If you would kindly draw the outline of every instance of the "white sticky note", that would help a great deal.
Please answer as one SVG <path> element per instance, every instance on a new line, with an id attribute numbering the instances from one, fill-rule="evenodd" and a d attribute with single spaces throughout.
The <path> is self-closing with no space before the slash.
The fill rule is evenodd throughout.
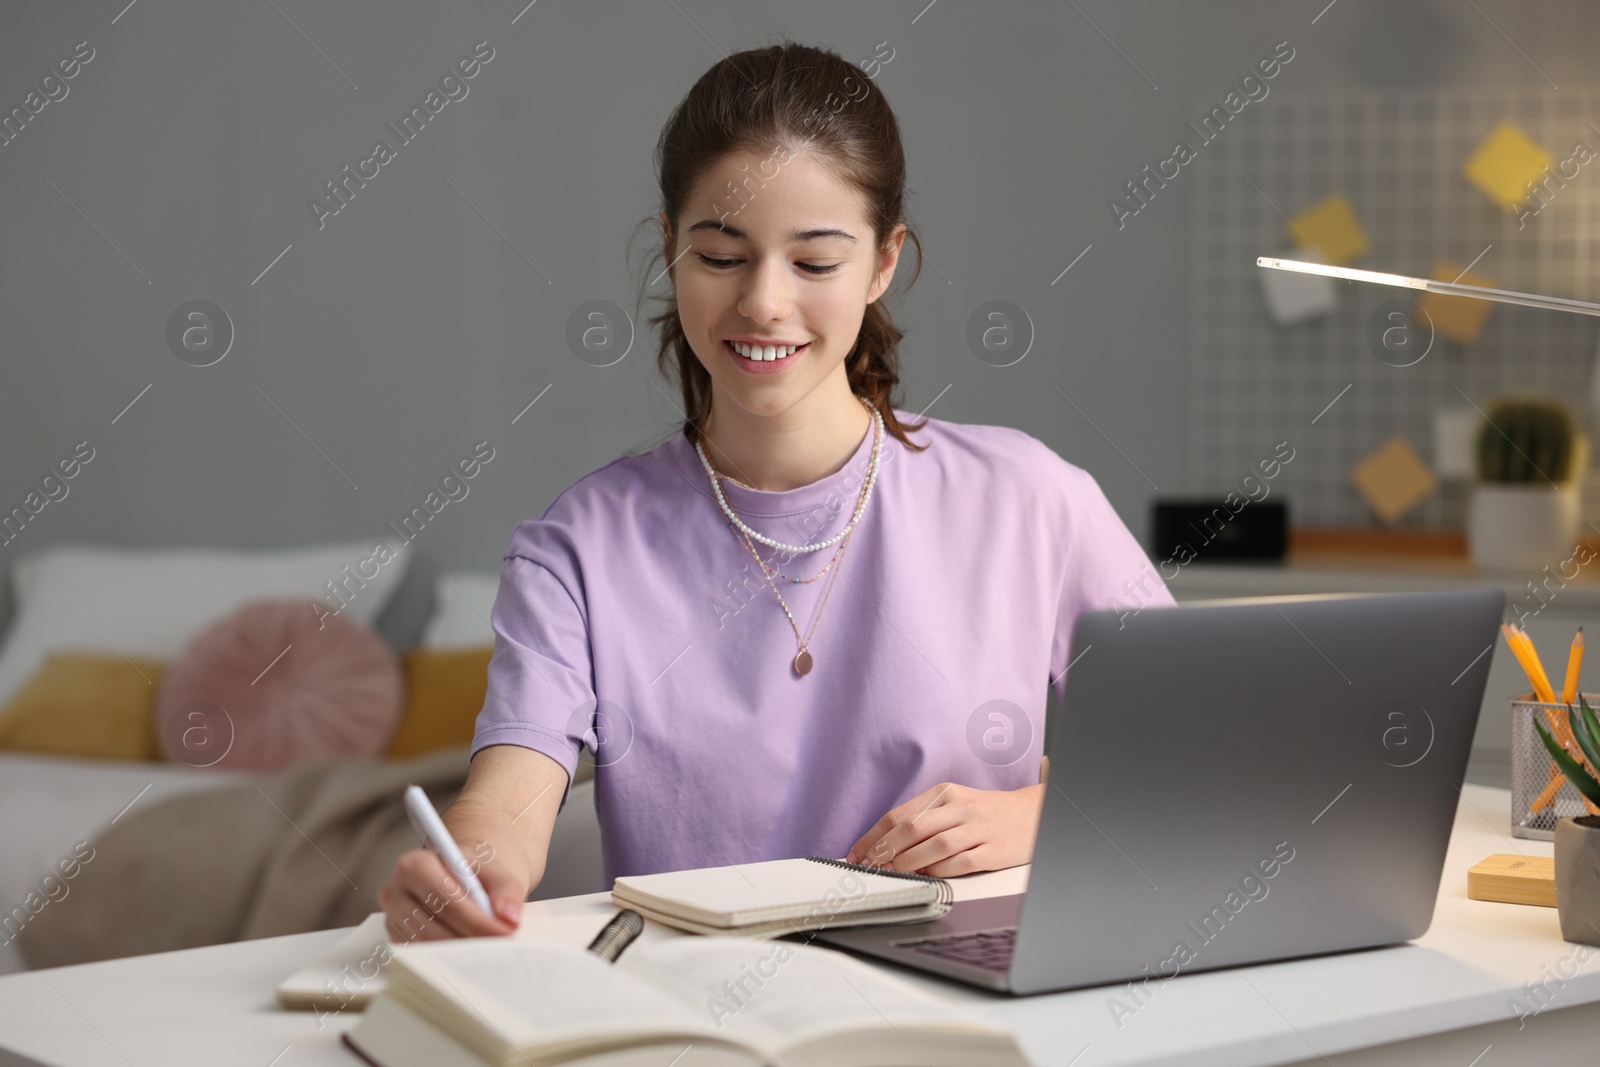
<path id="1" fill-rule="evenodd" d="M 1475 467 L 1474 457 L 1476 434 L 1484 418 L 1475 408 L 1442 408 L 1435 411 L 1433 418 L 1433 470 L 1442 479 L 1469 479 L 1473 476 Z"/>
<path id="2" fill-rule="evenodd" d="M 1269 313 L 1276 324 L 1283 325 L 1295 324 L 1334 311 L 1337 305 L 1335 282 L 1330 277 L 1277 270 L 1257 269 L 1257 274 L 1261 282 Z M 1320 260 L 1307 250 L 1295 250 L 1283 253 L 1283 259 Z"/>

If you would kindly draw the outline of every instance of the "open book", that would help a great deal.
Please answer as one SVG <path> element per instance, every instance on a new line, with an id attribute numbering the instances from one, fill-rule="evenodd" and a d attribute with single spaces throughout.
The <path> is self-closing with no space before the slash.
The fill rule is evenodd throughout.
<path id="1" fill-rule="evenodd" d="M 941 999 L 835 950 L 791 942 L 719 937 L 678 937 L 630 947 L 615 965 L 575 946 L 491 938 L 422 942 L 396 947 L 387 986 L 343 1040 L 377 1067 L 432 1067 L 445 1063 L 477 1063 L 505 1067 L 581 1064 L 585 1067 L 727 1067 L 780 1062 L 791 1067 L 877 1067 L 912 1063 L 934 1067 L 1025 1067 L 1029 1064 L 1007 1028 L 957 1001 Z"/>
<path id="2" fill-rule="evenodd" d="M 859 865 L 836 859 L 813 856 L 615 878 L 612 893 L 613 903 L 667 925 L 700 934 L 730 934 L 758 938 L 773 938 L 800 931 L 852 925 L 912 922 L 940 917 L 948 911 L 954 894 L 948 881 L 931 876 Z"/>

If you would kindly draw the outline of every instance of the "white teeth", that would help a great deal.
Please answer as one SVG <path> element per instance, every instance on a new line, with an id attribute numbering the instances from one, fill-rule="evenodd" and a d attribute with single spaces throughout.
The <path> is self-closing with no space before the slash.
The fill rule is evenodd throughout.
<path id="1" fill-rule="evenodd" d="M 729 343 L 740 355 L 752 360 L 773 361 L 778 359 L 785 358 L 795 352 L 799 346 L 757 346 L 749 345 L 739 342 L 730 341 Z"/>

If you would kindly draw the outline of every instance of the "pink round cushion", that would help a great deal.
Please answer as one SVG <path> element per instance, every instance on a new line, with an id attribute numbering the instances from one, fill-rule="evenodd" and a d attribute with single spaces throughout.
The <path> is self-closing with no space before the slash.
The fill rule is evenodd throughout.
<path id="1" fill-rule="evenodd" d="M 156 729 L 166 754 L 177 763 L 255 770 L 277 770 L 311 759 L 379 757 L 396 728 L 402 711 L 402 678 L 396 659 L 383 641 L 364 625 L 314 608 L 304 600 L 254 600 L 201 632 L 166 672 L 156 704 Z"/>

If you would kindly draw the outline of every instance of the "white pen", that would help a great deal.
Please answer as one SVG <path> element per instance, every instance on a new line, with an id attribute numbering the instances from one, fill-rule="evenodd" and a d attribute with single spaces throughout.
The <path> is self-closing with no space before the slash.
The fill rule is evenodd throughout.
<path id="1" fill-rule="evenodd" d="M 443 861 L 449 873 L 465 887 L 471 900 L 487 915 L 493 916 L 492 908 L 486 892 L 466 862 L 460 850 L 422 789 L 414 783 L 405 789 L 405 808 L 424 846 L 433 848 Z"/>

